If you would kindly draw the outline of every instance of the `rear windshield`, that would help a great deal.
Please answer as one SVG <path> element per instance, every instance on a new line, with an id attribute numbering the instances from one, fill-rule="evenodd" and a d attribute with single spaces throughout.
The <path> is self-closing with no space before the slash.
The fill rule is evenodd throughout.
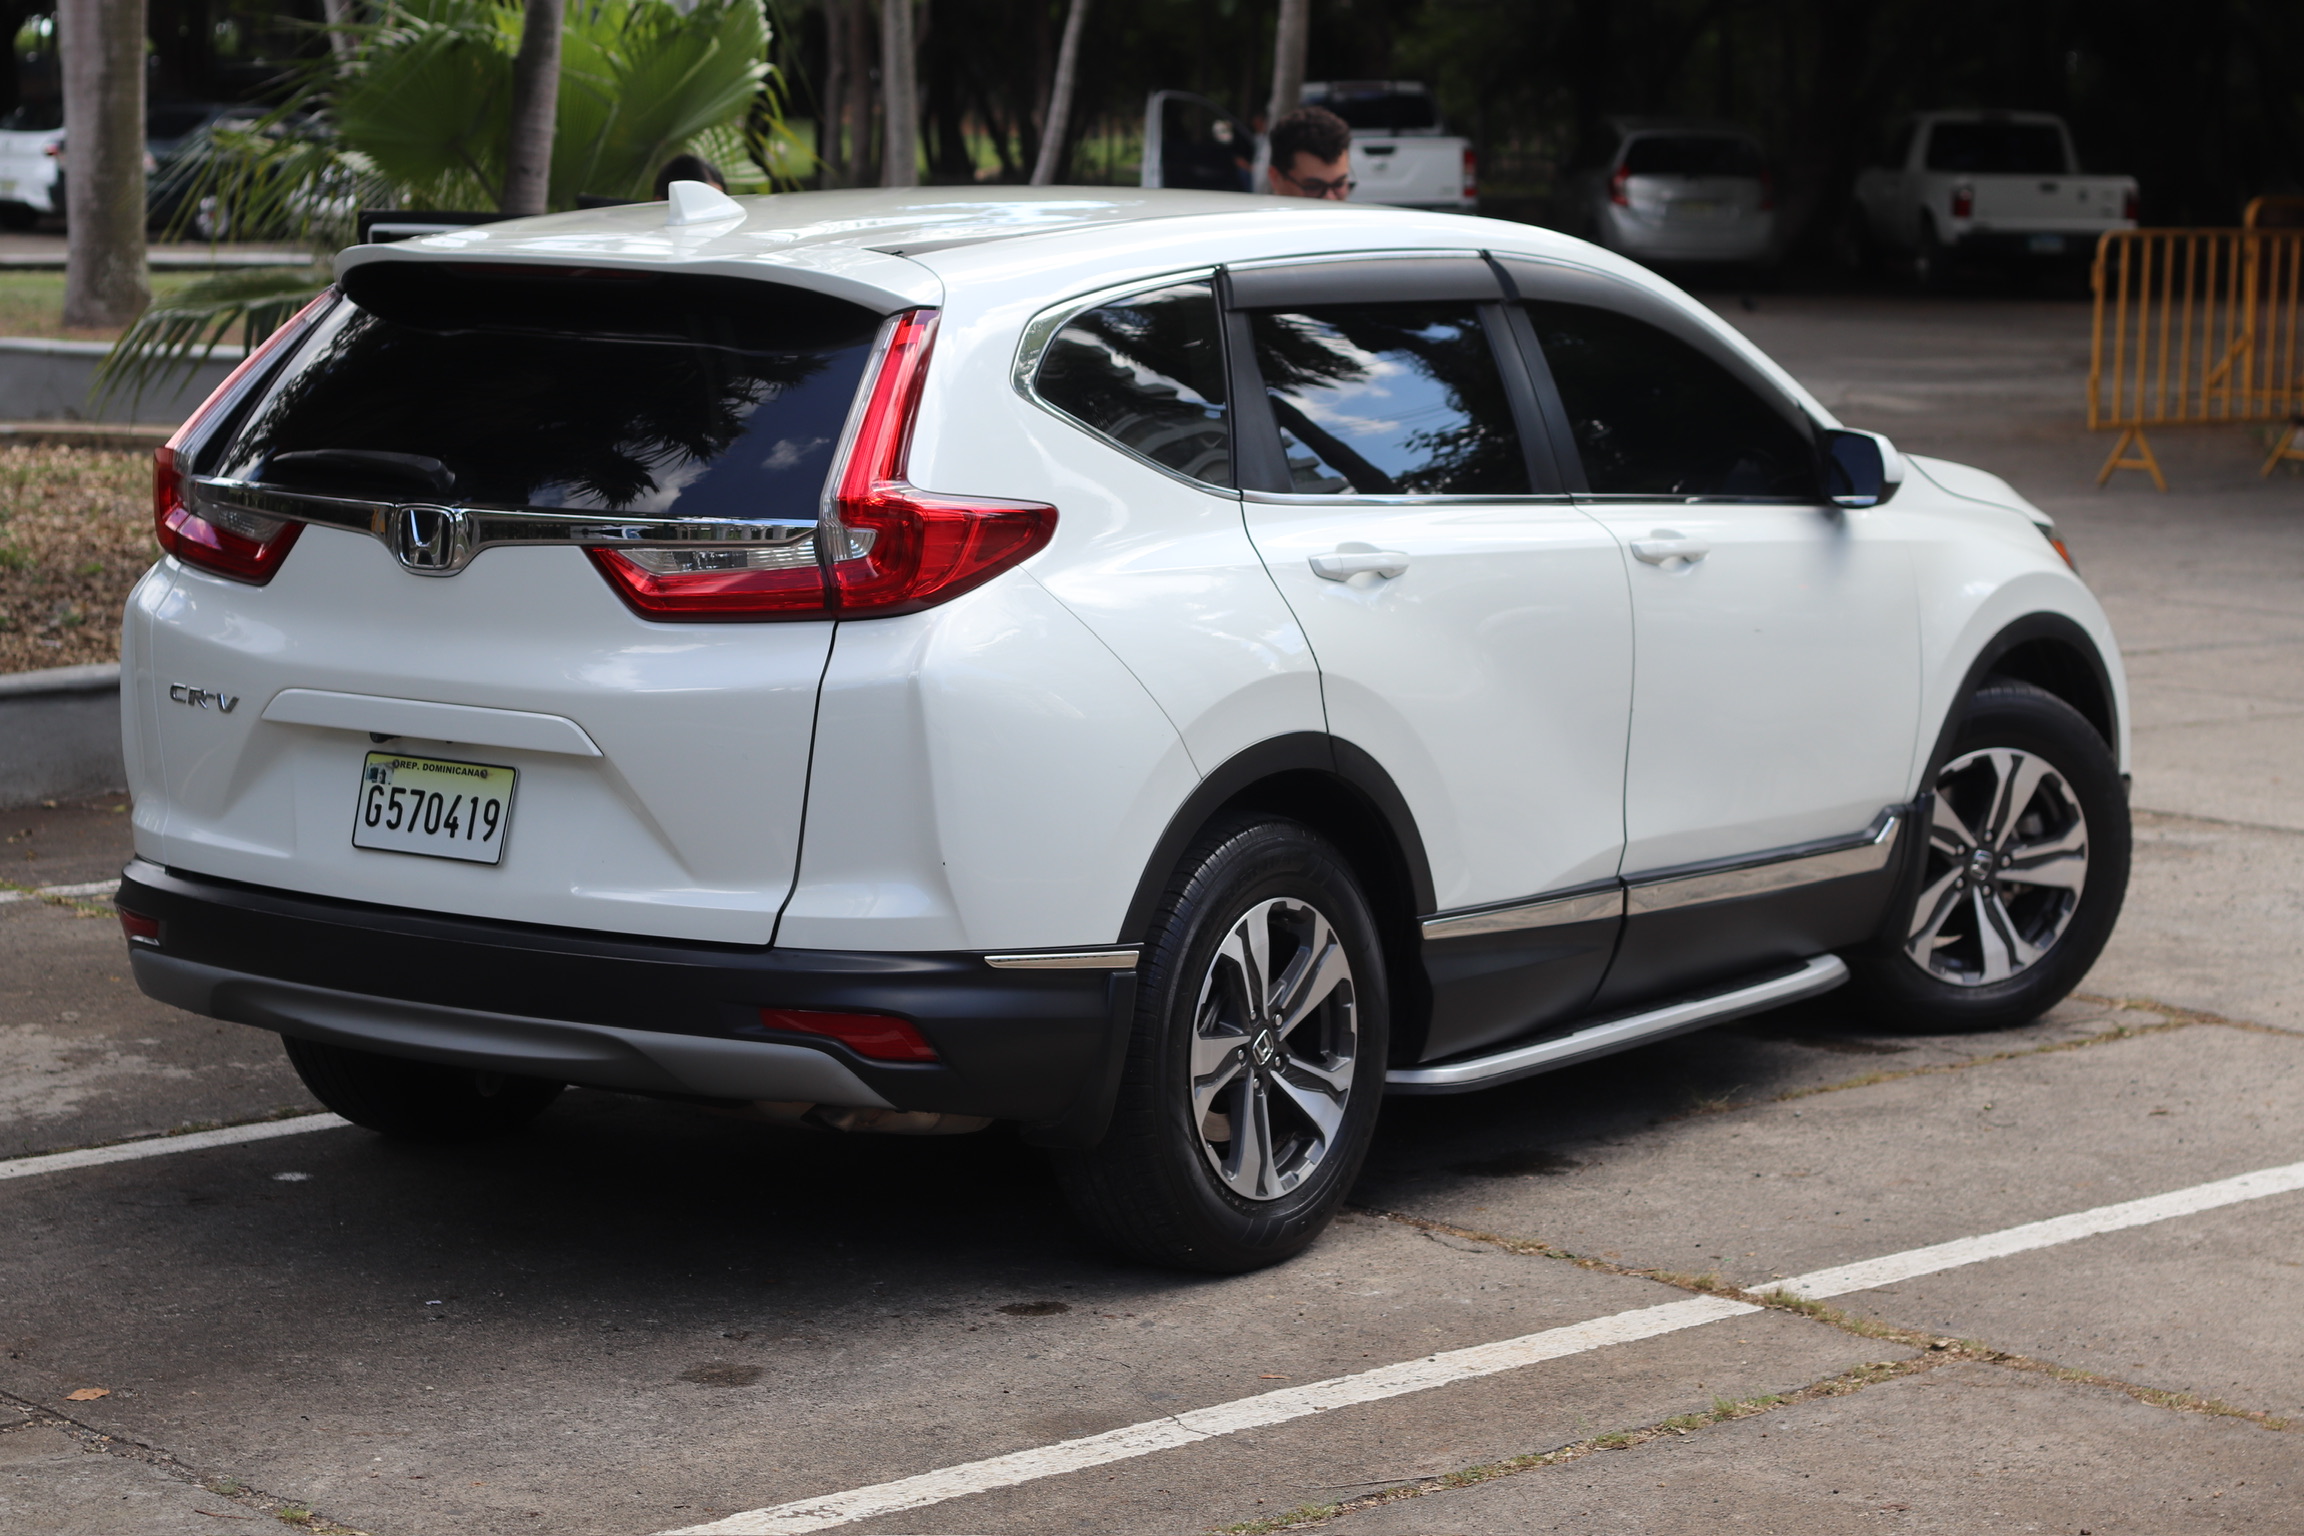
<path id="1" fill-rule="evenodd" d="M 63 127 L 61 102 L 43 102 L 21 105 L 0 117 L 0 131 L 26 132 L 31 131 L 45 132 Z"/>
<path id="2" fill-rule="evenodd" d="M 1758 148 L 1749 140 L 1731 135 L 1709 134 L 1646 135 L 1632 140 L 1625 152 L 1622 168 L 1631 175 L 1662 175 L 1759 177 L 1764 166 Z"/>
<path id="3" fill-rule="evenodd" d="M 2054 124 L 1980 123 L 1943 122 L 1933 126 L 1928 144 L 1927 165 L 1928 170 L 1985 174 L 2060 175 L 2069 172 L 2063 134 Z"/>
<path id="4" fill-rule="evenodd" d="M 1439 125 L 1434 99 L 1428 94 L 1369 89 L 1341 88 L 1316 98 L 1306 96 L 1307 103 L 1319 105 L 1341 117 L 1349 127 L 1358 132 L 1386 133 L 1436 129 Z"/>
<path id="5" fill-rule="evenodd" d="M 381 261 L 347 273 L 344 294 L 218 446 L 201 454 L 200 473 L 365 499 L 614 511 L 637 515 L 811 521 L 880 319 L 845 302 L 748 279 Z"/>

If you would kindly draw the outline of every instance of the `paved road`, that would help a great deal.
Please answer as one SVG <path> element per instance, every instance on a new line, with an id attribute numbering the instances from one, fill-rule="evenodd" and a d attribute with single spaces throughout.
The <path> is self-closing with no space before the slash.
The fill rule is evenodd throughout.
<path id="1" fill-rule="evenodd" d="M 1297 1516 L 1339 1536 L 1568 1532 L 2017 1530 L 2170 1533 L 2304 1529 L 2304 1190 L 2139 1219 L 2126 1203 L 2304 1160 L 2304 484 L 2255 480 L 2253 443 L 2235 431 L 2157 444 L 2177 489 L 2090 485 L 2103 446 L 2076 429 L 2086 312 L 2062 303 L 1772 298 L 1726 311 L 1854 423 L 2003 472 L 2057 516 L 2122 631 L 2136 688 L 2139 857 L 2127 918 L 2083 996 L 2004 1036 L 1894 1036 L 1832 998 L 1478 1097 L 1394 1104 L 1353 1214 L 1300 1261 L 1263 1275 L 1210 1281 L 1114 1265 L 1068 1231 L 1028 1149 L 997 1135 L 926 1142 L 794 1136 L 667 1105 L 575 1092 L 525 1138 L 475 1151 L 405 1150 L 341 1128 L 0 1181 L 0 1531 L 208 1533 L 283 1511 L 385 1536 L 539 1531 L 637 1536 L 798 1504 L 747 1528 L 897 1533 L 1198 1532 Z M 0 903 L 0 1158 L 313 1109 L 267 1037 L 176 1014 L 135 994 L 99 900 L 59 895 Z M 0 881 L 68 891 L 118 867 L 124 816 L 106 805 L 1 812 Z M 1816 1304 L 1737 1310 L 1696 1298 L 2110 1207 L 1947 1269 L 1911 1259 Z M 992 1460 L 924 1489 L 903 1479 Z"/>

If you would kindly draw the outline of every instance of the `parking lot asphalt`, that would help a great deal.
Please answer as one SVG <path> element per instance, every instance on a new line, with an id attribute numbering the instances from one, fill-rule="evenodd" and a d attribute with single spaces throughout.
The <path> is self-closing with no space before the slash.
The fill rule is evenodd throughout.
<path id="1" fill-rule="evenodd" d="M 1115 1264 L 1066 1227 L 1033 1153 L 1002 1133 L 927 1141 L 798 1135 L 679 1106 L 577 1091 L 521 1138 L 476 1149 L 407 1149 L 340 1127 L 64 1170 L 0 1162 L 0 1529 L 15 1534 L 211 1531 L 273 1519 L 388 1535 L 853 1529 L 876 1536 L 1303 1528 L 1360 1533 L 2014 1530 L 2116 1533 L 2304 1530 L 2304 1188 L 2125 1225 L 2027 1226 L 2304 1161 L 2304 481 L 2255 476 L 2262 449 L 2239 428 L 2155 440 L 2173 489 L 2092 480 L 2108 442 L 2079 430 L 2086 306 L 2004 298 L 1728 296 L 1718 306 L 1854 425 L 2004 474 L 2056 517 L 2123 636 L 2134 692 L 2138 861 L 2121 930 L 2080 994 L 2031 1027 L 1985 1036 L 1899 1036 L 1834 997 L 1482 1095 L 1394 1103 L 1350 1215 L 1298 1262 L 1222 1281 Z M 268 1036 L 175 1013 L 136 994 L 98 891 L 127 849 L 120 802 L 1 811 L 0 1159 L 315 1110 Z M 2043 1244 L 1800 1302 L 1725 1310 L 1702 1297 L 2019 1228 Z"/>

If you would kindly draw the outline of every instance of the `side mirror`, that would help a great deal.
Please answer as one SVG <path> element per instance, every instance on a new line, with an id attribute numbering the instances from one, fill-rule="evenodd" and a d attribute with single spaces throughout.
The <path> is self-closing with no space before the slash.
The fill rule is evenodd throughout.
<path id="1" fill-rule="evenodd" d="M 1861 430 L 1831 429 L 1823 432 L 1826 490 L 1833 505 L 1843 508 L 1866 508 L 1884 504 L 1892 498 L 1905 478 L 1903 458 L 1884 435 Z"/>

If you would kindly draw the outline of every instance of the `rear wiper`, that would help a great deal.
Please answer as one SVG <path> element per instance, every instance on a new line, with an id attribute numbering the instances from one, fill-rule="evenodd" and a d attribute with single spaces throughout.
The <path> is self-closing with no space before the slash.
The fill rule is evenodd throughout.
<path id="1" fill-rule="evenodd" d="M 418 482 L 436 496 L 447 497 L 454 489 L 456 475 L 442 461 L 428 456 L 358 449 L 320 449 L 296 451 L 272 456 L 266 465 L 266 479 L 278 471 L 301 471 L 383 475 Z"/>

